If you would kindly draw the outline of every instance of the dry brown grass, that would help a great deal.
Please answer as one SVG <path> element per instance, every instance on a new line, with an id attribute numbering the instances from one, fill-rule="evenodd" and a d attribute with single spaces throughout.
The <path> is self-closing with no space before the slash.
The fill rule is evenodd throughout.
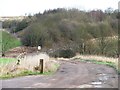
<path id="1" fill-rule="evenodd" d="M 118 58 L 107 57 L 103 56 L 91 55 L 83 55 L 77 54 L 76 56 L 71 59 L 78 59 L 89 60 L 93 60 L 105 62 L 111 62 L 115 64 L 117 69 L 120 68 L 120 65 L 118 61 Z"/>
<path id="2" fill-rule="evenodd" d="M 53 70 L 53 69 L 55 62 L 52 60 L 50 60 L 48 55 L 43 53 L 44 54 L 33 55 L 29 56 L 31 55 L 24 57 L 26 58 L 22 59 L 19 66 L 27 69 L 33 71 L 34 69 L 34 67 L 38 67 L 40 62 L 40 59 L 43 59 L 44 61 L 44 66 L 43 64 L 44 68 L 44 71 L 50 71 L 50 68 L 52 72 Z M 49 67 L 49 68 L 48 69 L 48 67 Z"/>
<path id="3" fill-rule="evenodd" d="M 78 55 L 73 58 L 75 58 L 88 59 L 89 60 L 90 59 L 91 60 L 104 61 L 116 63 L 118 63 L 118 58 L 107 57 L 94 55 Z"/>
<path id="4" fill-rule="evenodd" d="M 0 65 L 0 76 L 8 74 L 19 74 L 21 72 L 26 70 L 35 72 L 39 70 L 34 70 L 36 69 L 34 68 L 39 66 L 39 59 L 44 59 L 44 72 L 52 72 L 57 70 L 57 67 L 58 63 L 54 60 L 50 60 L 48 55 L 46 54 L 41 54 L 40 55 L 36 55 L 32 56 L 34 55 L 29 56 L 31 55 L 24 57 L 24 58 L 20 60 L 20 64 L 18 65 L 17 66 L 17 62 L 15 62 L 8 64 Z"/>

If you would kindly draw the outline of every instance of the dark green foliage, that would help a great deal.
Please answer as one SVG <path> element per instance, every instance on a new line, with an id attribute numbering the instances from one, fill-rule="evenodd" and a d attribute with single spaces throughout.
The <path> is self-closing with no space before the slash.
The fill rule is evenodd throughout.
<path id="1" fill-rule="evenodd" d="M 29 24 L 27 20 L 25 19 L 21 21 L 22 22 L 17 23 L 15 31 L 16 32 L 20 31 L 26 28 L 28 25 Z"/>
<path id="2" fill-rule="evenodd" d="M 51 56 L 56 58 L 57 57 L 70 58 L 75 56 L 75 52 L 73 50 L 67 49 L 66 50 L 62 49 L 60 50 L 58 50 L 54 52 L 49 54 Z"/>
<path id="3" fill-rule="evenodd" d="M 27 18 L 26 18 L 20 21 L 14 20 L 9 20 L 3 21 L 3 28 L 7 29 L 12 33 L 14 33 L 22 30 L 26 28 L 30 23 L 29 17 Z"/>
<path id="4" fill-rule="evenodd" d="M 60 50 L 59 53 L 59 57 L 67 58 L 71 58 L 71 57 L 75 56 L 75 52 L 71 51 L 73 50 L 68 49 L 66 50 Z"/>
<path id="5" fill-rule="evenodd" d="M 4 21 L 2 25 L 3 25 L 3 28 L 11 28 L 15 26 L 16 26 L 16 25 L 18 21 L 14 20 L 13 21 L 9 20 L 5 21 Z"/>
<path id="6" fill-rule="evenodd" d="M 20 21 L 12 20 L 8 20 L 3 22 L 3 27 L 4 29 L 8 29 L 10 31 L 8 32 L 14 33 L 16 31 L 16 27 L 19 22 Z"/>

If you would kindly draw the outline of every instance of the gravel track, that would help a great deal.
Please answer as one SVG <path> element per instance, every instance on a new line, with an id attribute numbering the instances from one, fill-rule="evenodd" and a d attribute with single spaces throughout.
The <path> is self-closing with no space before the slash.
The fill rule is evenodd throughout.
<path id="1" fill-rule="evenodd" d="M 113 68 L 103 65 L 99 65 L 95 64 L 82 62 L 75 60 L 66 61 L 64 60 L 60 60 L 61 65 L 59 69 L 58 69 L 54 75 L 48 76 L 39 75 L 27 76 L 16 78 L 4 80 L 2 80 L 2 88 L 118 88 L 118 76 L 116 72 Z"/>

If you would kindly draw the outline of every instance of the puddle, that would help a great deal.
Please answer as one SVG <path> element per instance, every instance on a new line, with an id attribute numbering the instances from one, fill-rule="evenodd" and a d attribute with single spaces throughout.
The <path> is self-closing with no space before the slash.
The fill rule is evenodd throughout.
<path id="1" fill-rule="evenodd" d="M 78 88 L 92 88 L 93 86 L 88 84 L 84 84 L 77 87 Z"/>
<path id="2" fill-rule="evenodd" d="M 102 88 L 102 82 L 93 82 L 90 84 L 84 84 L 77 87 L 78 88 Z"/>
<path id="3" fill-rule="evenodd" d="M 100 73 L 98 76 L 98 80 L 96 81 L 91 82 L 91 86 L 92 85 L 96 88 L 101 88 L 102 87 L 102 83 L 103 85 L 105 81 L 109 79 L 110 76 L 109 75 Z"/>
<path id="4" fill-rule="evenodd" d="M 95 85 L 101 85 L 103 83 L 101 82 L 93 82 L 90 84 Z"/>
<path id="5" fill-rule="evenodd" d="M 101 76 L 98 77 L 99 81 L 104 81 L 108 80 L 110 76 L 109 76 L 106 74 L 98 74 Z"/>
<path id="6" fill-rule="evenodd" d="M 106 75 L 108 74 L 101 73 L 98 75 Z"/>
<path id="7" fill-rule="evenodd" d="M 102 88 L 102 86 L 100 85 L 96 85 L 93 87 L 98 88 Z"/>
<path id="8" fill-rule="evenodd" d="M 109 76 L 103 76 L 99 77 L 100 82 L 101 81 L 105 81 L 108 80 Z"/>
<path id="9" fill-rule="evenodd" d="M 91 84 L 96 88 L 101 88 L 102 86 L 102 82 L 92 82 Z"/>

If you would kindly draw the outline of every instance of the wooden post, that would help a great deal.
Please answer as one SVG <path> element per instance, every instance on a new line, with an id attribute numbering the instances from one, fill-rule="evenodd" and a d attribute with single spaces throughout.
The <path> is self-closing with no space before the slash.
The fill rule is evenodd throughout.
<path id="1" fill-rule="evenodd" d="M 43 59 L 40 59 L 39 66 L 40 73 L 43 73 L 44 72 L 43 63 Z"/>

